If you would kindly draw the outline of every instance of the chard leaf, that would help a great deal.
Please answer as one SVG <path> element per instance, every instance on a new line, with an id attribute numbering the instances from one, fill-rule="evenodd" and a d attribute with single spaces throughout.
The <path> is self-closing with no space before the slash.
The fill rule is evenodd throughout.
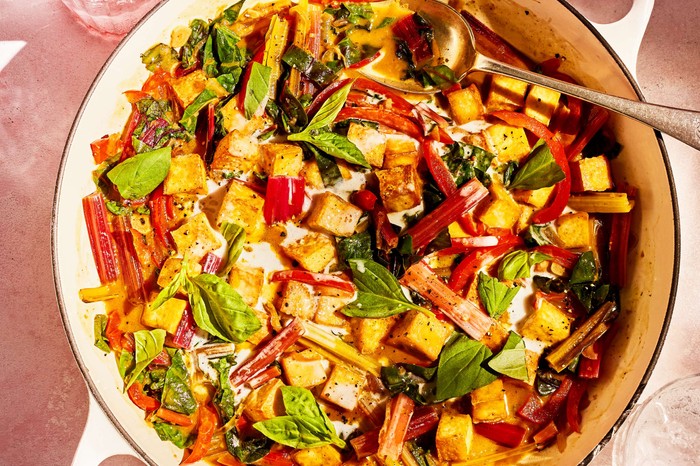
<path id="1" fill-rule="evenodd" d="M 203 58 L 202 69 L 208 77 L 216 77 L 219 73 L 218 68 L 216 60 L 214 56 L 213 45 L 214 40 L 212 35 L 209 35 L 206 41 L 205 46 L 203 52 Z"/>
<path id="2" fill-rule="evenodd" d="M 196 19 L 190 22 L 190 26 L 191 32 L 186 44 L 181 49 L 182 60 L 182 65 L 184 69 L 190 68 L 196 64 L 199 58 L 199 56 L 205 46 L 208 35 L 209 26 L 206 22 L 200 19 Z"/>
<path id="3" fill-rule="evenodd" d="M 167 175 L 170 167 L 171 159 L 171 147 L 167 147 L 138 154 L 123 161 L 110 170 L 107 175 L 110 181 L 116 185 L 122 197 L 126 199 L 139 199 L 144 197 L 155 189 L 163 182 Z"/>
<path id="4" fill-rule="evenodd" d="M 253 438 L 242 440 L 237 436 L 236 429 L 231 429 L 225 433 L 225 438 L 228 451 L 237 458 L 241 462 L 245 464 L 252 464 L 266 456 L 274 444 L 271 440 L 265 437 L 259 438 Z"/>
<path id="5" fill-rule="evenodd" d="M 534 190 L 552 186 L 565 178 L 565 174 L 556 162 L 548 146 L 540 141 L 535 146 L 529 158 L 519 169 L 516 173 L 508 189 L 519 189 Z"/>
<path id="6" fill-rule="evenodd" d="M 150 363 L 163 349 L 166 332 L 161 329 L 156 329 L 152 330 L 141 330 L 134 332 L 135 358 L 135 364 L 134 368 L 129 375 L 124 390 L 126 391 L 142 372 Z"/>
<path id="7" fill-rule="evenodd" d="M 251 63 L 250 76 L 245 90 L 244 105 L 245 117 L 249 120 L 255 115 L 268 94 L 271 72 L 271 68 L 256 62 Z"/>
<path id="8" fill-rule="evenodd" d="M 380 29 L 388 26 L 392 24 L 396 21 L 396 18 L 392 17 L 386 17 L 382 19 L 382 21 L 373 29 Z"/>
<path id="9" fill-rule="evenodd" d="M 439 358 L 436 383 L 436 400 L 444 400 L 462 396 L 476 389 L 493 382 L 497 377 L 483 367 L 486 360 L 492 356 L 492 352 L 482 343 L 470 339 L 466 336 L 461 334 L 450 342 L 443 350 Z"/>
<path id="10" fill-rule="evenodd" d="M 238 18 L 242 7 L 245 2 L 246 1 L 242 0 L 238 2 L 225 9 L 222 14 L 222 18 L 231 23 L 235 22 Z"/>
<path id="11" fill-rule="evenodd" d="M 183 352 L 177 349 L 171 357 L 171 364 L 166 373 L 161 398 L 161 402 L 164 407 L 173 411 L 185 414 L 191 414 L 195 412 L 197 408 L 197 403 L 189 387 L 187 369 L 183 357 Z"/>
<path id="12" fill-rule="evenodd" d="M 481 300 L 491 317 L 498 319 L 508 308 L 513 299 L 520 289 L 520 286 L 510 287 L 500 282 L 497 278 L 488 276 L 482 272 L 479 272 L 477 289 Z"/>
<path id="13" fill-rule="evenodd" d="M 246 238 L 245 230 L 240 226 L 231 222 L 223 222 L 221 226 L 220 230 L 227 242 L 226 262 L 222 264 L 219 276 L 224 277 L 228 274 L 239 257 L 242 251 Z"/>
<path id="14" fill-rule="evenodd" d="M 94 338 L 94 345 L 98 348 L 107 353 L 111 352 L 105 333 L 106 328 L 108 319 L 107 315 L 103 314 L 97 314 L 94 318 L 93 326 Z"/>
<path id="15" fill-rule="evenodd" d="M 199 112 L 212 102 L 216 101 L 217 97 L 213 91 L 209 89 L 204 89 L 184 111 L 182 117 L 179 122 L 187 132 L 194 133 L 196 129 Z"/>
<path id="16" fill-rule="evenodd" d="M 218 83 L 229 93 L 233 93 L 242 73 L 242 68 L 235 68 L 229 73 L 221 74 L 216 78 Z"/>
<path id="17" fill-rule="evenodd" d="M 162 43 L 160 43 L 153 46 L 141 55 L 141 61 L 149 71 L 153 72 L 158 68 L 168 71 L 172 70 L 179 61 L 177 54 L 171 47 Z"/>
<path id="18" fill-rule="evenodd" d="M 282 57 L 282 61 L 294 68 L 318 85 L 324 87 L 331 83 L 335 77 L 335 73 L 324 63 L 316 59 L 307 52 L 296 45 L 291 45 Z"/>
<path id="19" fill-rule="evenodd" d="M 366 231 L 342 239 L 337 243 L 338 258 L 340 263 L 347 263 L 351 259 L 357 259 L 372 260 L 372 254 L 371 237 L 370 232 Z"/>
<path id="20" fill-rule="evenodd" d="M 244 61 L 244 56 L 237 44 L 241 40 L 234 32 L 222 24 L 218 22 L 214 27 L 216 34 L 216 52 L 219 64 L 219 69 L 222 74 L 231 73 L 238 69 L 239 74 Z"/>
<path id="21" fill-rule="evenodd" d="M 188 434 L 183 429 L 170 424 L 159 422 L 154 422 L 153 426 L 160 439 L 164 441 L 169 441 L 181 449 L 188 447 L 192 442 Z"/>
<path id="22" fill-rule="evenodd" d="M 235 393 L 229 379 L 230 369 L 233 364 L 226 358 L 222 358 L 217 361 L 209 364 L 219 373 L 217 391 L 214 400 L 222 416 L 224 424 L 235 416 L 236 412 Z"/>
<path id="23" fill-rule="evenodd" d="M 501 351 L 488 361 L 488 366 L 493 370 L 509 377 L 527 382 L 529 382 L 529 377 L 526 360 L 526 349 L 525 344 L 521 336 L 511 330 L 506 343 Z"/>
<path id="24" fill-rule="evenodd" d="M 574 265 L 569 282 L 571 284 L 579 284 L 595 282 L 597 278 L 597 267 L 594 256 L 592 251 L 585 251 L 579 258 L 576 264 Z"/>
<path id="25" fill-rule="evenodd" d="M 316 161 L 325 187 L 329 187 L 334 185 L 342 179 L 342 175 L 334 158 L 326 156 L 313 146 L 305 144 L 306 148 L 310 148 Z"/>

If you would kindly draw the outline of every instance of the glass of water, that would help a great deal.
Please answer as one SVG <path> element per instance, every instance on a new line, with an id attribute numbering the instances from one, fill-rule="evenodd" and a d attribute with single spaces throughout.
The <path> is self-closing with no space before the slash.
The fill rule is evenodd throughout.
<path id="1" fill-rule="evenodd" d="M 642 404 L 636 407 L 615 437 L 613 452 L 613 462 L 615 466 L 660 466 L 671 465 L 676 466 L 697 465 L 700 461 L 700 375 L 695 375 L 672 382 L 661 388 Z"/>
<path id="2" fill-rule="evenodd" d="M 83 24 L 90 29 L 100 34 L 118 37 L 124 36 L 149 10 L 162 0 L 61 0 Z"/>

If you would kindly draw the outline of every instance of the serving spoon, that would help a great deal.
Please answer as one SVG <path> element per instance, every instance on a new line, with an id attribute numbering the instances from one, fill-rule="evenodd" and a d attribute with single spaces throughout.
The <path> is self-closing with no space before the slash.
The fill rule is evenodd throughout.
<path id="1" fill-rule="evenodd" d="M 472 72 L 478 71 L 506 76 L 547 88 L 572 96 L 629 117 L 663 132 L 700 151 L 700 112 L 686 110 L 631 100 L 610 95 L 512 66 L 485 56 L 476 51 L 474 36 L 470 26 L 459 12 L 448 5 L 437 0 L 402 0 L 410 10 L 420 13 L 434 28 L 434 40 L 439 44 L 440 62 L 450 67 L 459 81 Z M 393 79 L 372 72 L 371 68 L 360 71 L 367 77 L 391 88 L 409 93 L 432 94 L 441 91 L 438 87 L 425 88 L 415 81 L 411 80 L 404 81 Z"/>

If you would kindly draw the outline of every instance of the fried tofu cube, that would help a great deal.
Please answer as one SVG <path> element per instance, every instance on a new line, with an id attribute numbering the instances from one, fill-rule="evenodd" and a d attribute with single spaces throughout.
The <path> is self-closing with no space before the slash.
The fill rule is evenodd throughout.
<path id="1" fill-rule="evenodd" d="M 387 169 L 406 165 L 417 166 L 421 157 L 414 141 L 410 139 L 400 138 L 387 138 L 386 148 L 384 156 L 383 168 Z"/>
<path id="2" fill-rule="evenodd" d="M 190 105 L 201 92 L 206 88 L 208 79 L 203 70 L 197 70 L 193 72 L 181 77 L 173 79 L 171 82 L 172 87 L 180 104 L 184 108 Z"/>
<path id="3" fill-rule="evenodd" d="M 167 195 L 184 193 L 191 194 L 208 194 L 206 171 L 203 160 L 198 154 L 184 154 L 172 158 L 169 170 L 163 185 L 163 193 Z"/>
<path id="4" fill-rule="evenodd" d="M 278 143 L 263 144 L 259 147 L 261 158 L 260 162 L 264 173 L 269 176 L 288 176 L 295 177 L 299 175 L 303 166 L 303 152 L 300 146 L 294 144 Z"/>
<path id="5" fill-rule="evenodd" d="M 387 144 L 385 135 L 377 130 L 371 127 L 353 122 L 351 122 L 348 128 L 347 137 L 362 153 L 369 164 L 374 167 L 383 167 L 385 152 Z"/>
<path id="6" fill-rule="evenodd" d="M 606 156 L 601 155 L 596 157 L 584 158 L 571 163 L 572 189 L 573 192 L 579 192 L 592 191 L 599 192 L 609 190 L 613 188 L 613 183 L 609 161 Z"/>
<path id="7" fill-rule="evenodd" d="M 250 393 L 247 397 L 244 403 L 244 413 L 251 421 L 256 422 L 274 418 L 285 414 L 281 388 L 285 384 L 278 378 L 274 378 L 264 384 Z"/>
<path id="8" fill-rule="evenodd" d="M 486 140 L 489 151 L 497 155 L 499 161 L 503 163 L 514 161 L 520 163 L 530 154 L 531 150 L 526 134 L 523 128 L 516 127 L 499 123 L 488 127 L 483 133 Z"/>
<path id="9" fill-rule="evenodd" d="M 398 319 L 397 315 L 384 318 L 371 318 L 351 317 L 350 324 L 351 333 L 354 345 L 362 354 L 370 354 L 374 353 L 380 349 L 382 345 L 382 341 L 388 336 L 391 329 Z"/>
<path id="10" fill-rule="evenodd" d="M 536 380 L 537 370 L 539 366 L 539 359 L 540 355 L 535 352 L 530 350 L 526 350 L 526 365 L 528 376 L 528 381 L 529 385 L 534 386 Z"/>
<path id="11" fill-rule="evenodd" d="M 359 394 L 365 382 L 365 375 L 340 364 L 336 364 L 321 391 L 319 397 L 349 411 L 354 410 L 357 404 Z"/>
<path id="12" fill-rule="evenodd" d="M 513 198 L 517 201 L 525 203 L 539 209 L 545 206 L 551 196 L 554 186 L 542 188 L 535 190 L 513 190 Z"/>
<path id="13" fill-rule="evenodd" d="M 524 113 L 545 125 L 548 126 L 554 113 L 558 106 L 561 95 L 561 93 L 544 87 L 532 85 L 526 99 Z"/>
<path id="14" fill-rule="evenodd" d="M 437 359 L 444 345 L 452 332 L 452 328 L 439 320 L 433 315 L 427 315 L 416 310 L 412 310 L 405 313 L 399 322 L 394 326 L 390 332 L 388 341 L 389 343 L 417 353 L 430 361 Z"/>
<path id="15" fill-rule="evenodd" d="M 324 295 L 318 297 L 316 312 L 314 316 L 314 321 L 319 324 L 340 327 L 345 327 L 347 324 L 347 318 L 338 311 L 354 299 L 353 297 L 337 296 L 322 296 Z"/>
<path id="16" fill-rule="evenodd" d="M 439 459 L 444 462 L 465 461 L 470 458 L 472 439 L 474 435 L 472 418 L 467 414 L 460 414 L 449 411 L 443 411 L 439 421 L 435 438 L 435 443 Z"/>
<path id="17" fill-rule="evenodd" d="M 494 182 L 490 185 L 491 200 L 487 207 L 480 213 L 479 218 L 487 227 L 510 229 L 517 224 L 522 212 L 521 206 L 516 203 L 512 198 L 506 189 L 500 183 Z"/>
<path id="18" fill-rule="evenodd" d="M 578 213 L 564 214 L 555 220 L 555 224 L 561 247 L 569 249 L 583 248 L 591 245 L 591 238 L 588 213 L 584 212 L 576 212 Z"/>
<path id="19" fill-rule="evenodd" d="M 312 319 L 315 314 L 317 305 L 315 296 L 311 286 L 300 282 L 293 281 L 289 281 L 283 284 L 283 289 L 278 306 L 279 311 L 289 315 L 295 316 L 307 320 Z"/>
<path id="20" fill-rule="evenodd" d="M 172 232 L 172 236 L 177 248 L 178 253 L 194 262 L 199 262 L 206 254 L 219 248 L 222 244 L 219 238 L 213 230 L 205 213 L 201 212 L 193 217 L 186 223 Z"/>
<path id="21" fill-rule="evenodd" d="M 246 340 L 253 345 L 257 345 L 268 337 L 271 333 L 270 315 L 266 312 L 258 309 L 253 308 L 253 311 L 261 324 L 261 328 L 259 329 Z"/>
<path id="22" fill-rule="evenodd" d="M 185 300 L 177 298 L 170 298 L 157 308 L 153 309 L 150 305 L 144 309 L 141 318 L 141 322 L 145 325 L 154 328 L 160 328 L 171 334 L 176 332 L 185 309 L 189 303 Z"/>
<path id="23" fill-rule="evenodd" d="M 363 212 L 361 209 L 348 202 L 331 192 L 327 191 L 319 195 L 315 196 L 312 208 L 307 220 L 307 225 L 313 229 L 337 236 L 345 237 L 352 236 Z"/>
<path id="24" fill-rule="evenodd" d="M 396 212 L 406 210 L 415 207 L 421 203 L 422 199 L 422 182 L 417 172 L 415 167 L 406 165 L 384 170 L 377 170 L 375 173 L 379 181 L 380 196 L 385 207 L 391 212 Z"/>
<path id="25" fill-rule="evenodd" d="M 225 135 L 217 145 L 211 165 L 211 169 L 213 173 L 248 174 L 258 167 L 260 159 L 259 142 L 254 133 L 263 127 L 263 120 L 258 117 L 254 117 L 249 121 L 243 120 L 237 127 Z"/>
<path id="26" fill-rule="evenodd" d="M 253 190 L 242 183 L 233 180 L 229 184 L 227 192 L 221 204 L 217 219 L 217 225 L 221 225 L 224 221 L 235 223 L 245 229 L 247 242 L 257 242 L 263 236 L 265 225 L 263 214 L 264 198 Z"/>
<path id="27" fill-rule="evenodd" d="M 498 352 L 503 347 L 509 336 L 509 331 L 499 322 L 494 322 L 491 326 L 488 331 L 480 341 L 483 344 L 493 352 Z M 508 315 L 507 311 L 501 316 L 500 320 L 506 319 Z"/>
<path id="28" fill-rule="evenodd" d="M 535 210 L 532 206 L 527 205 L 523 204 L 519 204 L 521 209 L 521 213 L 516 226 L 517 226 L 516 231 L 519 233 L 527 229 L 531 224 L 531 220 L 534 214 Z"/>
<path id="29" fill-rule="evenodd" d="M 248 306 L 253 307 L 257 304 L 261 293 L 264 282 L 264 268 L 260 267 L 253 267 L 240 264 L 236 264 L 230 271 L 228 279 L 229 284 L 240 294 L 243 300 Z"/>
<path id="30" fill-rule="evenodd" d="M 506 392 L 503 385 L 503 380 L 499 378 L 487 385 L 474 390 L 470 393 L 472 406 L 473 423 L 505 421 L 508 416 L 508 410 L 506 402 Z"/>
<path id="31" fill-rule="evenodd" d="M 304 269 L 313 272 L 320 272 L 335 259 L 336 250 L 334 242 L 331 238 L 326 235 L 314 232 L 310 232 L 298 240 L 282 247 L 286 255 L 297 261 Z"/>
<path id="32" fill-rule="evenodd" d="M 447 96 L 452 116 L 456 123 L 460 125 L 467 123 L 471 121 L 481 119 L 484 109 L 480 91 L 473 83 L 469 87 L 451 92 Z"/>
<path id="33" fill-rule="evenodd" d="M 307 388 L 316 386 L 326 381 L 328 377 L 328 373 L 330 369 L 330 363 L 319 354 L 310 349 L 304 351 L 288 353 L 280 359 L 280 363 L 284 371 L 284 374 L 289 385 Z"/>
<path id="34" fill-rule="evenodd" d="M 524 105 L 525 101 L 525 97 L 528 87 L 527 83 L 513 78 L 497 75 L 493 75 L 486 103 L 486 108 L 489 113 L 498 110 L 516 110 Z"/>
<path id="35" fill-rule="evenodd" d="M 340 453 L 333 445 L 324 445 L 319 447 L 303 449 L 295 451 L 292 456 L 295 464 L 301 466 L 340 466 L 342 464 L 342 458 Z"/>
<path id="36" fill-rule="evenodd" d="M 304 162 L 300 175 L 305 179 L 306 185 L 314 189 L 320 189 L 324 188 L 324 183 L 317 163 L 315 159 L 310 159 Z"/>
<path id="37" fill-rule="evenodd" d="M 539 341 L 549 346 L 553 345 L 565 339 L 570 335 L 571 325 L 573 318 L 545 299 L 541 299 L 538 306 L 533 313 L 528 316 L 522 326 L 521 335 L 526 338 Z"/>
<path id="38" fill-rule="evenodd" d="M 172 197 L 174 215 L 171 221 L 171 225 L 176 226 L 180 225 L 194 214 L 195 207 L 198 201 L 198 196 L 191 194 L 174 194 Z"/>
<path id="39" fill-rule="evenodd" d="M 166 288 L 180 271 L 182 267 L 182 258 L 169 257 L 164 263 L 157 278 L 157 284 L 162 288 Z M 200 274 L 202 270 L 202 266 L 198 263 L 189 261 L 187 265 L 188 269 L 188 276 L 192 277 Z M 184 289 L 180 288 L 180 292 L 184 294 Z"/>

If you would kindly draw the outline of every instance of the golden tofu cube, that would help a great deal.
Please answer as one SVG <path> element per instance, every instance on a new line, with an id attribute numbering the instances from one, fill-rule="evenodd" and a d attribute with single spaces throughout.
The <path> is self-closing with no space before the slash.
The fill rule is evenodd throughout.
<path id="1" fill-rule="evenodd" d="M 462 238 L 469 237 L 472 236 L 465 232 L 461 225 L 457 222 L 453 222 L 448 226 L 448 230 L 451 238 Z"/>
<path id="2" fill-rule="evenodd" d="M 417 352 L 420 355 L 431 361 L 437 359 L 445 343 L 452 332 L 452 328 L 439 320 L 433 314 L 427 315 L 416 310 L 411 310 L 403 314 L 402 318 L 393 328 L 390 332 L 388 342 L 393 345 L 396 345 L 408 350 Z"/>
<path id="3" fill-rule="evenodd" d="M 215 232 L 210 225 L 205 213 L 201 212 L 193 217 L 186 223 L 176 230 L 172 231 L 172 236 L 177 248 L 178 253 L 183 256 L 194 262 L 199 262 L 206 254 L 219 248 L 222 244 Z"/>
<path id="4" fill-rule="evenodd" d="M 467 414 L 460 414 L 448 411 L 443 411 L 439 421 L 435 438 L 435 443 L 439 459 L 444 462 L 465 461 L 470 459 L 471 446 L 474 433 L 472 418 Z"/>
<path id="5" fill-rule="evenodd" d="M 534 386 L 536 380 L 537 370 L 539 366 L 539 359 L 540 355 L 535 352 L 530 350 L 526 350 L 526 365 L 528 376 L 528 381 L 529 385 Z"/>
<path id="6" fill-rule="evenodd" d="M 263 235 L 265 228 L 265 223 L 263 215 L 264 198 L 247 186 L 233 179 L 229 184 L 228 190 L 221 204 L 217 219 L 217 225 L 219 226 L 225 221 L 235 223 L 243 228 L 246 233 L 246 240 L 249 242 L 257 242 Z"/>
<path id="7" fill-rule="evenodd" d="M 348 323 L 347 318 L 339 312 L 345 305 L 353 300 L 353 297 L 333 296 L 322 296 L 324 295 L 318 297 L 317 308 L 314 318 L 314 322 L 324 325 L 339 327 L 345 327 Z"/>
<path id="8" fill-rule="evenodd" d="M 487 385 L 474 390 L 470 393 L 472 406 L 473 423 L 505 421 L 508 416 L 508 410 L 506 402 L 506 392 L 504 388 L 502 379 L 499 378 Z"/>
<path id="9" fill-rule="evenodd" d="M 558 106 L 561 95 L 559 92 L 539 86 L 532 85 L 526 99 L 524 113 L 545 125 L 548 126 L 554 113 Z"/>
<path id="10" fill-rule="evenodd" d="M 473 83 L 469 87 L 451 92 L 447 96 L 452 116 L 456 123 L 460 125 L 467 123 L 471 121 L 481 119 L 484 109 L 480 91 Z"/>
<path id="11" fill-rule="evenodd" d="M 350 320 L 351 333 L 354 346 L 363 354 L 371 354 L 381 349 L 383 340 L 388 336 L 391 329 L 398 319 L 398 315 L 384 318 L 368 318 L 352 317 Z"/>
<path id="12" fill-rule="evenodd" d="M 257 304 L 261 293 L 264 282 L 264 268 L 247 266 L 242 264 L 236 264 L 230 271 L 228 279 L 229 284 L 240 294 L 244 301 L 248 306 L 253 307 Z"/>
<path id="13" fill-rule="evenodd" d="M 414 141 L 410 139 L 400 138 L 389 138 L 387 141 L 384 157 L 383 168 L 387 169 L 406 165 L 417 166 L 421 156 Z"/>
<path id="14" fill-rule="evenodd" d="M 171 334 L 175 333 L 178 327 L 184 311 L 188 304 L 186 300 L 175 298 L 171 298 L 153 310 L 150 305 L 144 309 L 141 318 L 141 322 L 145 325 L 154 328 L 160 328 Z"/>
<path id="15" fill-rule="evenodd" d="M 278 308 L 280 312 L 307 320 L 312 319 L 315 315 L 317 303 L 312 287 L 306 284 L 294 281 L 289 281 L 284 284 L 282 293 Z"/>
<path id="16" fill-rule="evenodd" d="M 278 378 L 274 378 L 264 384 L 250 393 L 246 398 L 244 405 L 244 413 L 251 421 L 256 422 L 262 421 L 284 415 L 285 411 L 282 396 L 281 388 L 285 384 Z"/>
<path id="17" fill-rule="evenodd" d="M 524 105 L 525 101 L 525 97 L 528 87 L 528 83 L 508 77 L 497 75 L 492 76 L 491 84 L 486 102 L 486 108 L 489 113 L 498 110 L 516 110 Z"/>
<path id="18" fill-rule="evenodd" d="M 303 449 L 295 451 L 292 455 L 295 464 L 301 466 L 340 466 L 342 464 L 342 458 L 340 453 L 333 445 L 324 445 L 319 447 Z"/>
<path id="19" fill-rule="evenodd" d="M 414 166 L 405 165 L 389 169 L 374 171 L 379 181 L 380 196 L 385 207 L 391 212 L 396 212 L 406 210 L 415 207 L 421 203 L 422 199 L 422 182 Z"/>
<path id="20" fill-rule="evenodd" d="M 201 70 L 197 70 L 193 72 L 181 77 L 173 79 L 171 82 L 172 87 L 182 107 L 185 108 L 190 105 L 201 92 L 206 88 L 208 79 L 205 73 Z"/>
<path id="21" fill-rule="evenodd" d="M 308 159 L 310 160 L 304 161 L 302 169 L 300 174 L 305 180 L 307 186 L 314 189 L 320 189 L 324 188 L 323 180 L 321 175 L 319 169 L 317 162 L 313 159 Z"/>
<path id="22" fill-rule="evenodd" d="M 310 232 L 303 237 L 283 247 L 285 254 L 296 261 L 305 269 L 312 272 L 320 272 L 335 259 L 336 250 L 334 242 L 331 238 L 323 234 L 314 232 Z"/>
<path id="23" fill-rule="evenodd" d="M 584 248 L 591 244 L 591 238 L 588 213 L 584 212 L 565 214 L 555 220 L 555 224 L 561 247 L 569 249 Z"/>
<path id="24" fill-rule="evenodd" d="M 292 144 L 278 143 L 268 143 L 260 146 L 261 160 L 260 162 L 264 173 L 269 176 L 289 176 L 294 177 L 299 176 L 303 166 L 303 152 L 300 146 Z"/>
<path id="25" fill-rule="evenodd" d="M 280 361 L 284 374 L 289 385 L 310 388 L 319 385 L 327 380 L 330 367 L 330 363 L 319 354 L 311 349 L 302 351 L 289 353 L 282 357 Z"/>
<path id="26" fill-rule="evenodd" d="M 539 209 L 545 206 L 551 196 L 554 186 L 532 190 L 513 190 L 513 198 L 517 201 L 525 203 Z"/>
<path id="27" fill-rule="evenodd" d="M 483 132 L 489 151 L 497 155 L 499 161 L 503 163 L 514 161 L 521 163 L 531 152 L 530 146 L 524 129 L 499 123 L 489 127 Z"/>
<path id="28" fill-rule="evenodd" d="M 307 218 L 307 225 L 313 229 L 337 236 L 345 237 L 352 236 L 363 212 L 361 209 L 348 202 L 331 192 L 327 191 L 319 195 L 315 196 L 310 214 Z"/>
<path id="29" fill-rule="evenodd" d="M 570 335 L 571 325 L 573 318 L 563 311 L 546 300 L 543 299 L 539 301 L 539 307 L 532 313 L 528 316 L 522 326 L 521 335 L 526 338 L 539 341 L 549 346 L 557 343 L 565 339 Z"/>
<path id="30" fill-rule="evenodd" d="M 609 161 L 606 156 L 601 155 L 596 157 L 584 158 L 571 163 L 572 191 L 577 192 L 594 191 L 599 192 L 609 190 L 613 188 L 613 183 Z"/>
<path id="31" fill-rule="evenodd" d="M 149 235 L 153 230 L 152 225 L 150 219 L 150 213 L 140 213 L 136 210 L 131 212 L 129 218 L 129 222 L 132 229 L 133 230 L 143 235 Z"/>
<path id="32" fill-rule="evenodd" d="M 162 288 L 166 288 L 180 271 L 182 267 L 182 258 L 169 257 L 164 263 L 157 278 L 157 284 Z M 192 277 L 200 274 L 202 270 L 201 264 L 189 261 L 187 264 L 188 270 L 188 276 Z M 184 290 L 181 286 L 179 292 L 185 294 Z"/>
<path id="33" fill-rule="evenodd" d="M 234 129 L 225 135 L 217 146 L 214 155 L 211 165 L 212 172 L 230 173 L 235 175 L 251 173 L 258 165 L 260 159 L 258 138 L 253 134 L 258 130 L 262 128 L 263 122 L 261 118 L 255 117 L 248 122 L 242 123 L 237 127 L 240 129 Z"/>
<path id="34" fill-rule="evenodd" d="M 521 206 L 516 203 L 505 188 L 499 183 L 494 181 L 489 188 L 491 195 L 491 200 L 487 206 L 482 210 L 478 216 L 481 221 L 489 227 L 494 228 L 499 228 L 510 229 L 517 224 L 522 212 Z"/>
<path id="35" fill-rule="evenodd" d="M 387 144 L 385 135 L 374 128 L 353 122 L 351 122 L 348 128 L 347 137 L 362 153 L 369 164 L 374 167 L 382 167 L 384 161 L 384 157 Z"/>
<path id="36" fill-rule="evenodd" d="M 531 220 L 534 214 L 535 210 L 532 206 L 527 205 L 523 204 L 519 204 L 521 209 L 521 213 L 518 220 L 516 229 L 518 233 L 519 233 L 527 229 L 531 224 Z"/>
<path id="37" fill-rule="evenodd" d="M 257 345 L 268 337 L 271 333 L 270 315 L 266 312 L 255 308 L 252 309 L 261 324 L 261 328 L 258 330 L 246 340 L 253 345 Z"/>
<path id="38" fill-rule="evenodd" d="M 509 332 L 500 322 L 494 322 L 491 326 L 488 331 L 480 341 L 483 344 L 493 352 L 498 352 L 503 347 L 509 336 Z M 501 321 L 507 319 L 508 313 L 506 312 L 500 318 Z"/>
<path id="39" fill-rule="evenodd" d="M 172 198 L 174 215 L 171 221 L 171 226 L 176 227 L 180 225 L 194 214 L 195 207 L 198 201 L 198 196 L 191 194 L 173 194 Z"/>
<path id="40" fill-rule="evenodd" d="M 364 385 L 365 379 L 365 375 L 340 364 L 336 364 L 321 391 L 319 397 L 349 411 L 354 410 L 357 404 L 359 394 Z"/>
<path id="41" fill-rule="evenodd" d="M 206 172 L 204 163 L 201 157 L 197 154 L 185 154 L 171 158 L 171 164 L 163 185 L 163 193 L 167 195 L 184 193 L 191 194 L 207 194 L 208 192 Z"/>

